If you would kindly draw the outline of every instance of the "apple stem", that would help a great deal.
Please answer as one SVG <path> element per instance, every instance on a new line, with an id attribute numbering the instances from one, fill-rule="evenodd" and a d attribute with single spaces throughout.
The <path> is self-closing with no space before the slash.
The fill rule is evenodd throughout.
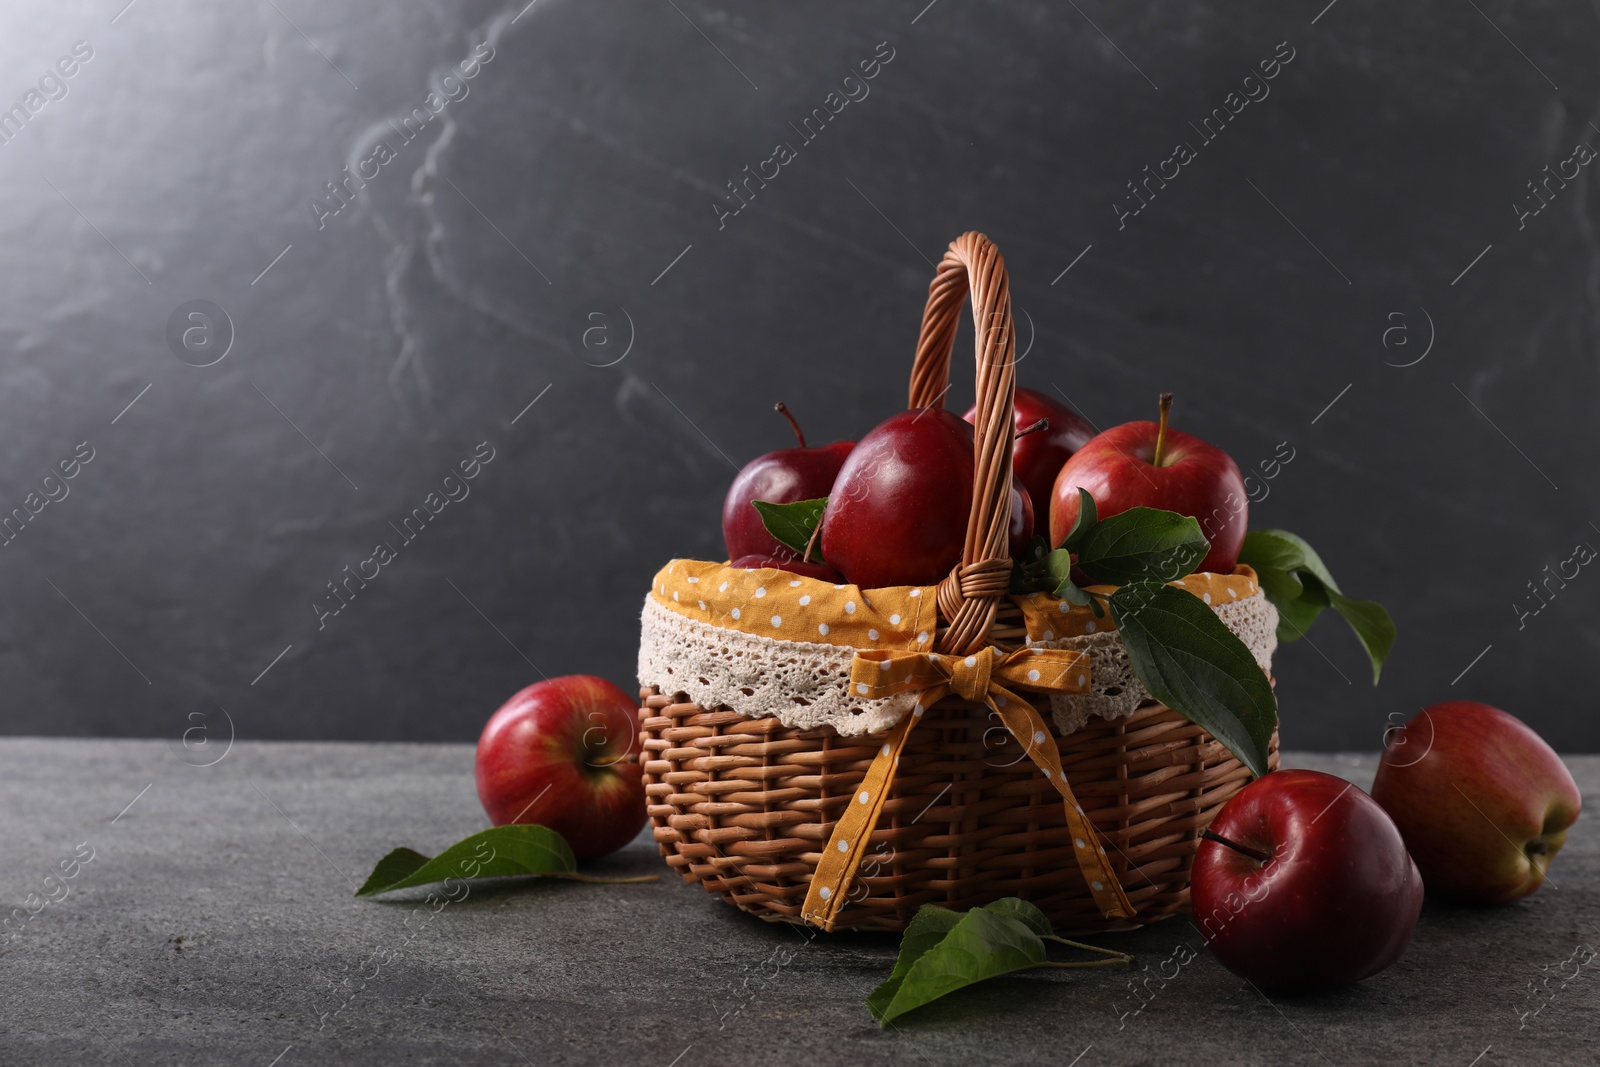
<path id="1" fill-rule="evenodd" d="M 791 426 L 798 440 L 799 447 L 803 448 L 807 447 L 804 435 L 797 421 L 784 402 L 780 401 L 774 404 L 774 409 L 785 417 Z"/>
<path id="2" fill-rule="evenodd" d="M 1133 962 L 1133 956 L 1124 956 L 1120 958 L 1089 961 L 1071 962 L 1045 961 L 1042 966 L 1065 969 L 1078 969 L 1105 966 L 1128 965 Z"/>
<path id="3" fill-rule="evenodd" d="M 1214 841 L 1258 861 L 1263 864 L 1270 863 L 1273 858 L 1272 854 L 1237 843 L 1208 828 L 1202 832 L 1202 838 Z"/>
<path id="4" fill-rule="evenodd" d="M 574 872 L 567 872 L 557 875 L 565 879 L 590 884 L 636 884 L 660 881 L 660 875 L 647 875 L 613 878 L 585 875 Z"/>
<path id="5" fill-rule="evenodd" d="M 1159 416 L 1158 433 L 1154 448 L 1151 464 L 1158 467 L 1162 465 L 1170 410 L 1174 394 L 1170 392 L 1161 392 L 1159 399 Z"/>
<path id="6" fill-rule="evenodd" d="M 1050 425 L 1048 418 L 1042 418 L 1015 433 L 1014 440 L 1018 440 L 1025 436 L 1038 432 L 1044 431 L 1049 429 Z"/>

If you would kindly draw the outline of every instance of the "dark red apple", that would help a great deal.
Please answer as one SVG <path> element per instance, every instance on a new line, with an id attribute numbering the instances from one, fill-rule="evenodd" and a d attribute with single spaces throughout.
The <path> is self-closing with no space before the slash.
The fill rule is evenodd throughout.
<path id="1" fill-rule="evenodd" d="M 975 468 L 973 427 L 944 409 L 926 408 L 907 410 L 888 419 L 864 436 L 847 458 L 831 490 L 821 526 L 822 555 L 850 581 L 863 588 L 937 584 L 961 561 L 971 506 Z M 1007 546 L 1013 557 L 1025 554 L 1033 534 L 1034 516 L 1029 498 L 1014 479 Z"/>
<path id="2" fill-rule="evenodd" d="M 1012 504 L 1008 532 L 1008 546 L 1012 558 L 1025 559 L 1035 531 L 1035 512 L 1030 497 L 1014 477 L 1012 485 Z"/>
<path id="3" fill-rule="evenodd" d="M 784 405 L 780 403 L 774 407 L 790 421 L 800 447 L 769 452 L 751 461 L 740 470 L 726 496 L 722 516 L 722 527 L 729 560 L 751 555 L 769 556 L 778 559 L 797 559 L 799 554 L 780 542 L 767 531 L 751 501 L 758 500 L 781 504 L 827 496 L 842 465 L 854 446 L 854 441 L 839 441 L 820 447 L 807 447 L 803 433 Z"/>
<path id="4" fill-rule="evenodd" d="M 1019 432 L 1047 419 L 1048 428 L 1018 437 L 1014 446 L 1013 472 L 1030 499 L 1033 515 L 1040 519 L 1048 517 L 1053 486 L 1063 464 L 1095 434 L 1092 425 L 1071 409 L 1048 395 L 1029 389 L 1019 387 L 1015 390 L 1014 425 Z M 977 409 L 975 405 L 964 417 L 969 424 L 975 424 Z"/>
<path id="5" fill-rule="evenodd" d="M 478 742 L 475 765 L 478 794 L 493 825 L 520 823 L 545 825 L 563 835 L 580 861 L 613 852 L 632 840 L 646 821 L 646 807 L 641 764 L 629 757 L 637 745 L 637 701 L 609 681 L 588 675 L 571 675 L 535 683 L 514 695 L 490 718 Z"/>
<path id="6" fill-rule="evenodd" d="M 1266 992 L 1293 993 L 1335 988 L 1369 977 L 1397 960 L 1410 940 L 1423 900 L 1423 882 L 1392 820 L 1371 797 L 1342 778 L 1308 769 L 1272 772 L 1242 789 L 1220 810 L 1199 846 L 1192 869 L 1191 900 L 1196 925 L 1221 964 Z"/>
<path id="7" fill-rule="evenodd" d="M 809 562 L 796 559 L 780 559 L 773 557 L 752 554 L 733 560 L 730 565 L 735 568 L 744 569 L 776 569 L 833 583 L 842 583 L 845 579 L 835 568 L 824 563 Z"/>
<path id="8" fill-rule="evenodd" d="M 1392 816 L 1418 866 L 1429 894 L 1484 903 L 1508 903 L 1536 892 L 1581 808 L 1581 794 L 1563 761 L 1536 732 L 1506 712 L 1481 702 L 1457 701 L 1432 705 L 1389 734 L 1373 787 L 1373 797 Z"/>
<path id="9" fill-rule="evenodd" d="M 1065 463 L 1055 481 L 1049 514 L 1050 544 L 1059 545 L 1078 518 L 1080 488 L 1088 490 L 1096 504 L 1100 519 L 1140 506 L 1162 509 L 1196 517 L 1211 547 L 1198 570 L 1227 574 L 1236 567 L 1248 523 L 1248 499 L 1239 468 L 1228 453 L 1195 437 L 1166 428 L 1171 394 L 1162 394 L 1161 422 L 1132 422 L 1110 428 L 1089 440 Z"/>
<path id="10" fill-rule="evenodd" d="M 853 583 L 863 588 L 937 584 L 961 559 L 972 496 L 974 471 L 972 428 L 948 410 L 923 407 L 893 415 L 862 438 L 845 461 L 831 489 L 822 521 L 821 546 L 824 557 Z"/>

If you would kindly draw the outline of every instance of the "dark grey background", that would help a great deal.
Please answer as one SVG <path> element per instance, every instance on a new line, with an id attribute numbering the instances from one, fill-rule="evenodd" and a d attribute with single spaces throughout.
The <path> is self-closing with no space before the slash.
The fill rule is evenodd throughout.
<path id="1" fill-rule="evenodd" d="M 1600 726 L 1588 710 L 1600 577 L 1584 571 L 1520 629 L 1516 606 L 1543 568 L 1600 539 L 1593 476 L 1600 278 L 1587 169 L 1521 230 L 1513 204 L 1581 139 L 1600 144 L 1596 12 L 1578 3 L 1006 4 L 949 0 L 862 4 L 486 3 L 102 1 L 8 6 L 0 19 L 0 107 L 18 99 L 79 39 L 95 56 L 0 152 L 5 299 L 0 302 L 0 513 L 19 505 L 51 466 L 87 440 L 96 457 L 0 554 L 4 732 L 171 736 L 224 708 L 241 737 L 471 739 L 500 700 L 541 674 L 596 672 L 631 686 L 639 604 L 653 570 L 670 557 L 719 554 L 718 505 L 737 464 L 788 439 L 770 404 L 784 398 L 818 440 L 857 435 L 899 408 L 932 260 L 963 229 L 987 231 L 1006 254 L 1029 348 L 1022 383 L 1063 393 L 1099 426 L 1149 416 L 1159 389 L 1177 391 L 1176 425 L 1225 447 L 1248 469 L 1287 442 L 1296 451 L 1251 519 L 1306 534 L 1352 593 L 1385 600 L 1401 633 L 1382 688 L 1371 690 L 1359 646 L 1330 618 L 1277 660 L 1286 745 L 1373 749 L 1387 720 L 1449 696 L 1488 699 L 1524 717 L 1563 750 L 1600 749 Z M 319 231 L 309 203 L 485 37 L 496 49 L 469 89 Z M 356 600 L 319 630 L 313 603 L 484 440 L 496 459 Z M 1153 167 L 1285 40 L 1296 58 L 1154 202 L 1120 229 L 1113 205 L 1147 163 Z M 748 207 L 719 230 L 714 203 L 885 40 L 895 59 Z M 168 351 L 168 316 L 195 298 L 224 307 L 237 333 L 225 359 L 198 369 Z M 606 313 L 615 366 L 576 343 L 592 310 Z"/>

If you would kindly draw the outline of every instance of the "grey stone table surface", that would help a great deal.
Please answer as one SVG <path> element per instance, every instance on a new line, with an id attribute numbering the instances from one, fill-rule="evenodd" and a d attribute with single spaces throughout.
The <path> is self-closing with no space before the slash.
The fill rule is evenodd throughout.
<path id="1" fill-rule="evenodd" d="M 880 1031 L 862 999 L 890 970 L 897 939 L 864 935 L 816 936 L 753 920 L 673 877 L 644 885 L 495 884 L 435 910 L 421 892 L 382 902 L 353 899 L 351 892 L 385 850 L 404 843 L 429 854 L 486 825 L 472 785 L 470 745 L 240 743 L 209 768 L 162 741 L 0 740 L 0 839 L 6 930 L 0 961 L 0 1063 L 298 1065 L 307 1063 L 754 1065 L 797 1064 L 1424 1063 L 1428 1064 L 1593 1063 L 1600 1029 L 1600 965 L 1582 966 L 1600 940 L 1600 842 L 1592 816 L 1580 822 L 1539 895 L 1496 910 L 1427 905 L 1409 951 L 1394 967 L 1354 988 L 1314 998 L 1269 1000 L 1215 963 L 1183 918 L 1105 940 L 1155 966 L 1191 947 L 1195 959 L 1139 998 L 1121 971 L 1025 973 L 962 992 Z M 605 874 L 666 873 L 646 834 L 594 869 Z M 1288 753 L 1284 765 L 1318 767 L 1370 785 L 1372 757 Z M 1600 756 L 1569 760 L 1587 802 L 1600 786 Z M 29 893 L 56 899 L 26 918 Z"/>

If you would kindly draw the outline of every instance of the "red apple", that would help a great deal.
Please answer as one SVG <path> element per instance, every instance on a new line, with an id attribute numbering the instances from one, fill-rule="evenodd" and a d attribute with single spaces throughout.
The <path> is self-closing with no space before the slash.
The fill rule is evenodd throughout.
<path id="1" fill-rule="evenodd" d="M 774 407 L 790 421 L 800 447 L 769 452 L 751 461 L 740 470 L 726 496 L 722 516 L 722 527 L 729 560 L 753 554 L 781 559 L 797 559 L 799 554 L 780 542 L 767 531 L 752 501 L 759 500 L 782 504 L 827 496 L 842 465 L 854 446 L 854 442 L 840 441 L 821 447 L 807 447 L 803 433 L 784 405 L 780 403 Z"/>
<path id="2" fill-rule="evenodd" d="M 1048 395 L 1029 389 L 1019 387 L 1015 390 L 1014 425 L 1019 432 L 1037 424 L 1041 420 L 1048 420 L 1048 428 L 1019 437 L 1014 445 L 1013 472 L 1030 499 L 1033 515 L 1041 519 L 1048 517 L 1053 486 L 1062 465 L 1095 434 L 1092 425 L 1071 409 Z M 975 405 L 964 417 L 969 424 L 975 424 L 977 409 Z"/>
<path id="3" fill-rule="evenodd" d="M 639 832 L 647 817 L 641 764 L 626 759 L 635 747 L 637 704 L 627 693 L 603 678 L 573 674 L 536 683 L 515 694 L 490 718 L 478 742 L 475 765 L 478 794 L 485 810 L 494 826 L 516 823 L 541 824 L 562 834 L 579 860 L 601 856 L 623 847 Z"/>
<path id="4" fill-rule="evenodd" d="M 961 560 L 972 495 L 974 464 L 972 428 L 948 410 L 923 407 L 896 414 L 866 434 L 845 461 L 833 485 L 822 521 L 822 554 L 853 583 L 863 588 L 936 584 Z"/>
<path id="5" fill-rule="evenodd" d="M 809 562 L 796 559 L 780 559 L 770 556 L 748 555 L 732 561 L 730 566 L 741 569 L 776 569 L 833 583 L 843 583 L 843 577 L 836 569 L 824 563 Z"/>
<path id="6" fill-rule="evenodd" d="M 1398 959 L 1411 937 L 1423 900 L 1423 882 L 1394 824 L 1371 797 L 1341 778 L 1308 769 L 1272 772 L 1242 789 L 1220 811 L 1198 847 L 1192 870 L 1191 901 L 1197 926 L 1220 963 L 1266 992 L 1294 993 L 1336 988 L 1373 975 Z"/>
<path id="7" fill-rule="evenodd" d="M 1132 422 L 1108 429 L 1086 442 L 1062 467 L 1054 485 L 1049 514 L 1050 542 L 1057 546 L 1070 531 L 1079 513 L 1079 488 L 1088 490 L 1095 502 L 1098 516 L 1104 518 L 1140 506 L 1162 509 L 1196 517 L 1211 547 L 1198 570 L 1227 574 L 1234 570 L 1247 528 L 1248 500 L 1239 467 L 1225 451 L 1187 434 L 1166 428 L 1171 394 L 1162 394 L 1160 422 Z"/>
<path id="8" fill-rule="evenodd" d="M 1373 787 L 1373 795 L 1395 821 L 1417 863 L 1429 894 L 1484 903 L 1507 903 L 1535 893 L 1581 810 L 1581 796 L 1567 767 L 1538 734 L 1510 714 L 1481 702 L 1457 701 L 1432 705 L 1389 734 Z"/>
<path id="9" fill-rule="evenodd" d="M 961 561 L 973 495 L 975 464 L 973 427 L 945 409 L 925 408 L 905 411 L 889 418 L 863 437 L 848 457 L 832 487 L 822 521 L 822 555 L 850 581 L 863 588 L 937 584 Z M 1013 556 L 1024 555 L 1033 534 L 1033 512 L 1025 491 L 1013 480 L 1007 547 Z"/>

